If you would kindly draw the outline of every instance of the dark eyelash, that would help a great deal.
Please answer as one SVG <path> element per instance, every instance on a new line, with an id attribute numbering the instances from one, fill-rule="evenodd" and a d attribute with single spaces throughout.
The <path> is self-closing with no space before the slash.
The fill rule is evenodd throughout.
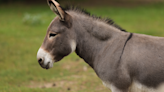
<path id="1" fill-rule="evenodd" d="M 51 33 L 50 32 L 49 37 L 53 37 L 57 35 L 58 34 Z"/>

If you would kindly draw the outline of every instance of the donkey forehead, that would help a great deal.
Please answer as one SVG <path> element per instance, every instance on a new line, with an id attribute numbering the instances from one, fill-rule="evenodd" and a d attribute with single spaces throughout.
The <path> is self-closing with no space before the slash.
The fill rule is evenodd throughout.
<path id="1" fill-rule="evenodd" d="M 50 24 L 47 31 L 49 32 L 50 31 L 56 32 L 60 32 L 66 28 L 60 20 L 59 17 L 55 17 L 51 23 Z"/>

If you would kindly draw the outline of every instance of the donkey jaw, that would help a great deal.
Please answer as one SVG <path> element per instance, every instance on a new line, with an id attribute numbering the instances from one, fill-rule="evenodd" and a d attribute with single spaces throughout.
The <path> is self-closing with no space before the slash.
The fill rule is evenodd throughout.
<path id="1" fill-rule="evenodd" d="M 41 67 L 45 69 L 49 69 L 53 67 L 53 62 L 54 64 L 55 60 L 53 60 L 53 56 L 49 53 L 43 49 L 41 47 L 38 51 L 37 56 L 38 61 Z"/>

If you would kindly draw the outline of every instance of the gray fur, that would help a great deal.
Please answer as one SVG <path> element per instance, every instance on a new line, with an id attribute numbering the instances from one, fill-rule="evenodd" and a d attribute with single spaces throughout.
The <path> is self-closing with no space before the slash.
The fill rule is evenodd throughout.
<path id="1" fill-rule="evenodd" d="M 148 87 L 152 88 L 156 88 L 162 83 L 164 83 L 164 38 L 160 37 L 156 37 L 134 33 L 132 38 L 128 41 L 125 47 L 124 46 L 130 33 L 121 31 L 114 26 L 110 25 L 105 22 L 98 19 L 95 19 L 82 13 L 72 10 L 68 10 L 70 11 L 66 11 L 68 20 L 72 21 L 65 21 L 66 23 L 60 21 L 59 17 L 56 17 L 52 22 L 48 29 L 44 42 L 41 47 L 45 49 L 45 50 L 53 55 L 57 61 L 61 60 L 65 56 L 71 53 L 69 45 L 69 40 L 71 39 L 75 40 L 77 45 L 76 50 L 77 55 L 81 57 L 87 63 L 92 67 L 101 80 L 111 84 L 116 88 L 111 92 L 128 92 L 128 90 L 134 80 Z M 52 32 L 57 33 L 56 39 L 55 37 L 52 43 L 48 41 L 48 35 Z M 67 22 L 71 23 L 72 25 L 68 27 L 66 26 Z M 121 55 L 121 60 L 119 59 Z M 124 48 L 124 52 L 123 49 Z M 122 53 L 123 50 L 123 54 Z"/>

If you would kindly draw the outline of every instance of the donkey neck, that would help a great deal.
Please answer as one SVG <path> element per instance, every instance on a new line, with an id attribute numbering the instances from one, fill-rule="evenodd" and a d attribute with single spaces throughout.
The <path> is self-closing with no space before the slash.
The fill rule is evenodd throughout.
<path id="1" fill-rule="evenodd" d="M 110 44 L 119 37 L 123 34 L 125 34 L 125 32 L 122 32 L 118 29 L 112 26 L 111 26 L 104 22 L 99 20 L 94 20 L 94 19 L 83 15 L 83 16 L 78 15 L 81 17 L 75 16 L 74 17 L 74 22 L 73 27 L 76 33 L 76 40 L 77 44 L 76 51 L 77 55 L 84 59 L 85 62 L 89 64 L 93 69 L 95 65 L 94 66 L 95 59 L 99 57 L 100 55 L 104 50 L 108 44 Z"/>

